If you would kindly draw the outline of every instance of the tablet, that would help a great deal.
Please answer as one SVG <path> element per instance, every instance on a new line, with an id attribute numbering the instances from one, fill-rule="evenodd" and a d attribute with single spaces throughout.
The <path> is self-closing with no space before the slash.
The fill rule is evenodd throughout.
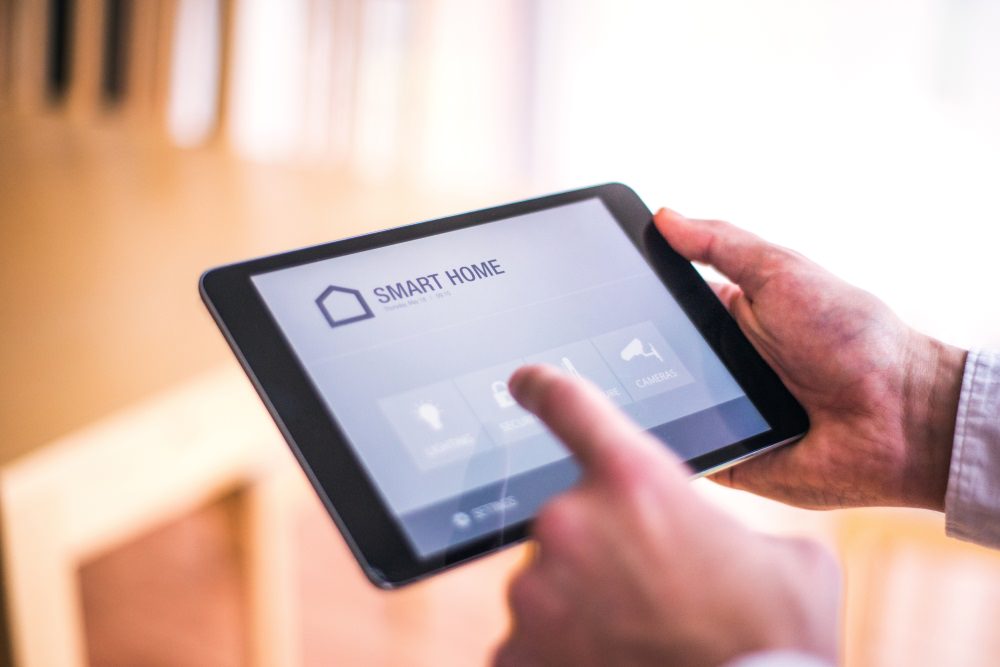
<path id="1" fill-rule="evenodd" d="M 206 304 L 368 577 L 380 587 L 396 587 L 526 538 L 532 518 L 547 500 L 574 485 L 580 473 L 576 462 L 539 421 L 513 401 L 505 382 L 522 364 L 544 362 L 595 383 L 611 401 L 683 458 L 697 474 L 712 471 L 800 437 L 808 427 L 806 414 L 756 352 L 694 267 L 671 249 L 652 224 L 652 214 L 632 190 L 620 184 L 608 184 L 398 228 L 213 269 L 201 276 L 201 292 Z"/>

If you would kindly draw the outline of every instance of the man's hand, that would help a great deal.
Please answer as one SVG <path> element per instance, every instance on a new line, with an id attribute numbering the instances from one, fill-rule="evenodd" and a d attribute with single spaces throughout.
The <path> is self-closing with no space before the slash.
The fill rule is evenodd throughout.
<path id="1" fill-rule="evenodd" d="M 753 533 L 699 497 L 688 484 L 689 471 L 661 444 L 636 426 L 594 387 L 545 366 L 519 369 L 509 383 L 513 395 L 536 415 L 572 450 L 583 469 L 581 484 L 544 506 L 533 527 L 537 556 L 512 582 L 509 595 L 513 619 L 513 632 L 497 653 L 496 664 L 502 667 L 528 667 L 546 665 L 718 665 L 741 654 L 759 650 L 792 649 L 835 660 L 839 575 L 827 552 L 810 542 L 772 538 Z"/>
<path id="2" fill-rule="evenodd" d="M 673 248 L 690 260 L 710 264 L 735 283 L 717 286 L 717 292 L 751 342 L 807 410 L 812 425 L 807 436 L 795 445 L 781 448 L 715 475 L 718 482 L 804 507 L 819 508 L 872 505 L 907 506 L 943 510 L 965 351 L 942 344 L 907 327 L 877 298 L 842 281 L 800 255 L 764 241 L 754 235 L 723 222 L 689 220 L 664 208 L 655 217 L 656 225 Z"/>

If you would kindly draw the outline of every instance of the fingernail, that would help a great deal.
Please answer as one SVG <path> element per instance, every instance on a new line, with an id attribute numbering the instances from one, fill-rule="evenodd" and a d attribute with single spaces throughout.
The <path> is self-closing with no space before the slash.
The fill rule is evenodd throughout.
<path id="1" fill-rule="evenodd" d="M 535 401 L 539 377 L 542 372 L 538 366 L 525 366 L 520 368 L 512 375 L 508 381 L 508 388 L 512 396 L 524 407 L 530 410 Z"/>
<path id="2" fill-rule="evenodd" d="M 517 369 L 508 380 L 508 389 L 515 398 L 518 398 L 521 393 L 524 389 L 524 386 L 529 380 L 525 377 L 530 374 L 531 367 L 524 366 Z"/>

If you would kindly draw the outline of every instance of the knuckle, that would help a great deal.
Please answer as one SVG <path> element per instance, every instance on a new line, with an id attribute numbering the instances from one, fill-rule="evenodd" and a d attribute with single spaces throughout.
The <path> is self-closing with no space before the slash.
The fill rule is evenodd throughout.
<path id="1" fill-rule="evenodd" d="M 627 522 L 636 530 L 644 531 L 655 525 L 665 523 L 663 510 L 664 500 L 659 492 L 657 485 L 651 483 L 646 479 L 634 481 L 627 485 L 623 486 L 616 501 L 620 505 L 621 519 Z"/>
<path id="2" fill-rule="evenodd" d="M 796 263 L 796 258 L 792 256 L 788 250 L 779 246 L 768 244 L 764 249 L 760 257 L 764 268 L 777 275 L 795 275 L 791 270 Z"/>
<path id="3" fill-rule="evenodd" d="M 775 292 L 784 295 L 795 295 L 801 298 L 805 298 L 812 293 L 810 288 L 808 276 L 804 273 L 800 265 L 788 262 L 782 259 L 776 259 L 767 263 L 765 268 L 768 284 Z"/>
<path id="4" fill-rule="evenodd" d="M 538 590 L 535 577 L 526 571 L 513 579 L 508 588 L 507 601 L 514 616 L 523 621 L 525 616 L 530 614 L 532 610 L 537 609 Z"/>
<path id="5" fill-rule="evenodd" d="M 515 647 L 517 642 L 514 638 L 510 638 L 499 646 L 493 659 L 493 667 L 524 667 L 523 658 L 518 657 L 518 652 Z"/>
<path id="6" fill-rule="evenodd" d="M 513 628 L 521 639 L 530 639 L 535 637 L 534 629 L 563 621 L 566 613 L 565 600 L 554 585 L 548 574 L 536 567 L 523 572 L 510 582 L 507 592 L 507 602 L 513 618 Z"/>
<path id="7" fill-rule="evenodd" d="M 724 234 L 732 231 L 736 228 L 733 224 L 723 220 L 717 219 L 709 219 L 704 221 L 704 223 L 711 232 L 718 234 Z"/>
<path id="8" fill-rule="evenodd" d="M 722 300 L 729 302 L 736 298 L 740 293 L 740 289 L 735 285 L 731 283 L 721 283 L 716 285 L 716 292 Z"/>
<path id="9" fill-rule="evenodd" d="M 664 446 L 659 441 L 647 440 L 646 434 L 637 433 L 635 442 L 622 442 L 619 446 L 609 447 L 605 459 L 607 477 L 614 483 L 614 491 L 622 494 L 628 499 L 644 497 L 653 489 L 662 488 L 670 477 L 671 469 L 675 464 L 666 451 L 659 451 Z"/>
<path id="10" fill-rule="evenodd" d="M 775 274 L 784 280 L 799 281 L 808 260 L 801 254 L 786 247 L 772 244 L 767 244 L 763 259 L 767 267 Z"/>
<path id="11" fill-rule="evenodd" d="M 515 667 L 515 663 L 509 658 L 509 652 L 506 648 L 506 645 L 502 645 L 495 655 L 492 663 L 494 667 Z"/>
<path id="12" fill-rule="evenodd" d="M 713 262 L 718 251 L 718 246 L 724 239 L 728 237 L 733 227 L 728 223 L 724 221 L 711 219 L 703 221 L 703 226 L 709 232 L 707 236 L 704 240 L 704 245 L 701 253 L 706 261 Z"/>
<path id="13" fill-rule="evenodd" d="M 572 608 L 569 599 L 553 579 L 551 574 L 542 569 L 534 568 L 522 573 L 510 582 L 507 592 L 507 602 L 511 613 L 513 633 L 512 638 L 518 639 L 520 644 L 527 646 L 537 645 L 545 636 L 538 633 L 539 629 L 556 626 L 566 623 Z"/>
<path id="14" fill-rule="evenodd" d="M 616 448 L 606 456 L 607 478 L 613 483 L 616 494 L 620 494 L 625 500 L 633 500 L 644 492 L 651 472 L 650 463 L 638 456 L 633 452 L 621 451 L 625 448 Z"/>
<path id="15" fill-rule="evenodd" d="M 542 508 L 536 517 L 533 528 L 533 533 L 536 539 L 546 548 L 553 544 L 561 544 L 572 541 L 575 535 L 579 533 L 580 512 L 577 499 L 573 495 L 565 494 L 552 500 Z"/>

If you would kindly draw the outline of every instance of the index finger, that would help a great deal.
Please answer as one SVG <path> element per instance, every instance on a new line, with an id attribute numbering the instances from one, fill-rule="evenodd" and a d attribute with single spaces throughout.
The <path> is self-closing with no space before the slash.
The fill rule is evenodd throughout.
<path id="1" fill-rule="evenodd" d="M 680 462 L 660 443 L 643 431 L 590 382 L 574 379 L 550 366 L 536 365 L 521 368 L 510 378 L 509 387 L 514 397 L 528 410 L 534 413 L 565 444 L 581 463 L 585 474 L 595 477 L 615 476 L 638 464 L 675 465 Z"/>

